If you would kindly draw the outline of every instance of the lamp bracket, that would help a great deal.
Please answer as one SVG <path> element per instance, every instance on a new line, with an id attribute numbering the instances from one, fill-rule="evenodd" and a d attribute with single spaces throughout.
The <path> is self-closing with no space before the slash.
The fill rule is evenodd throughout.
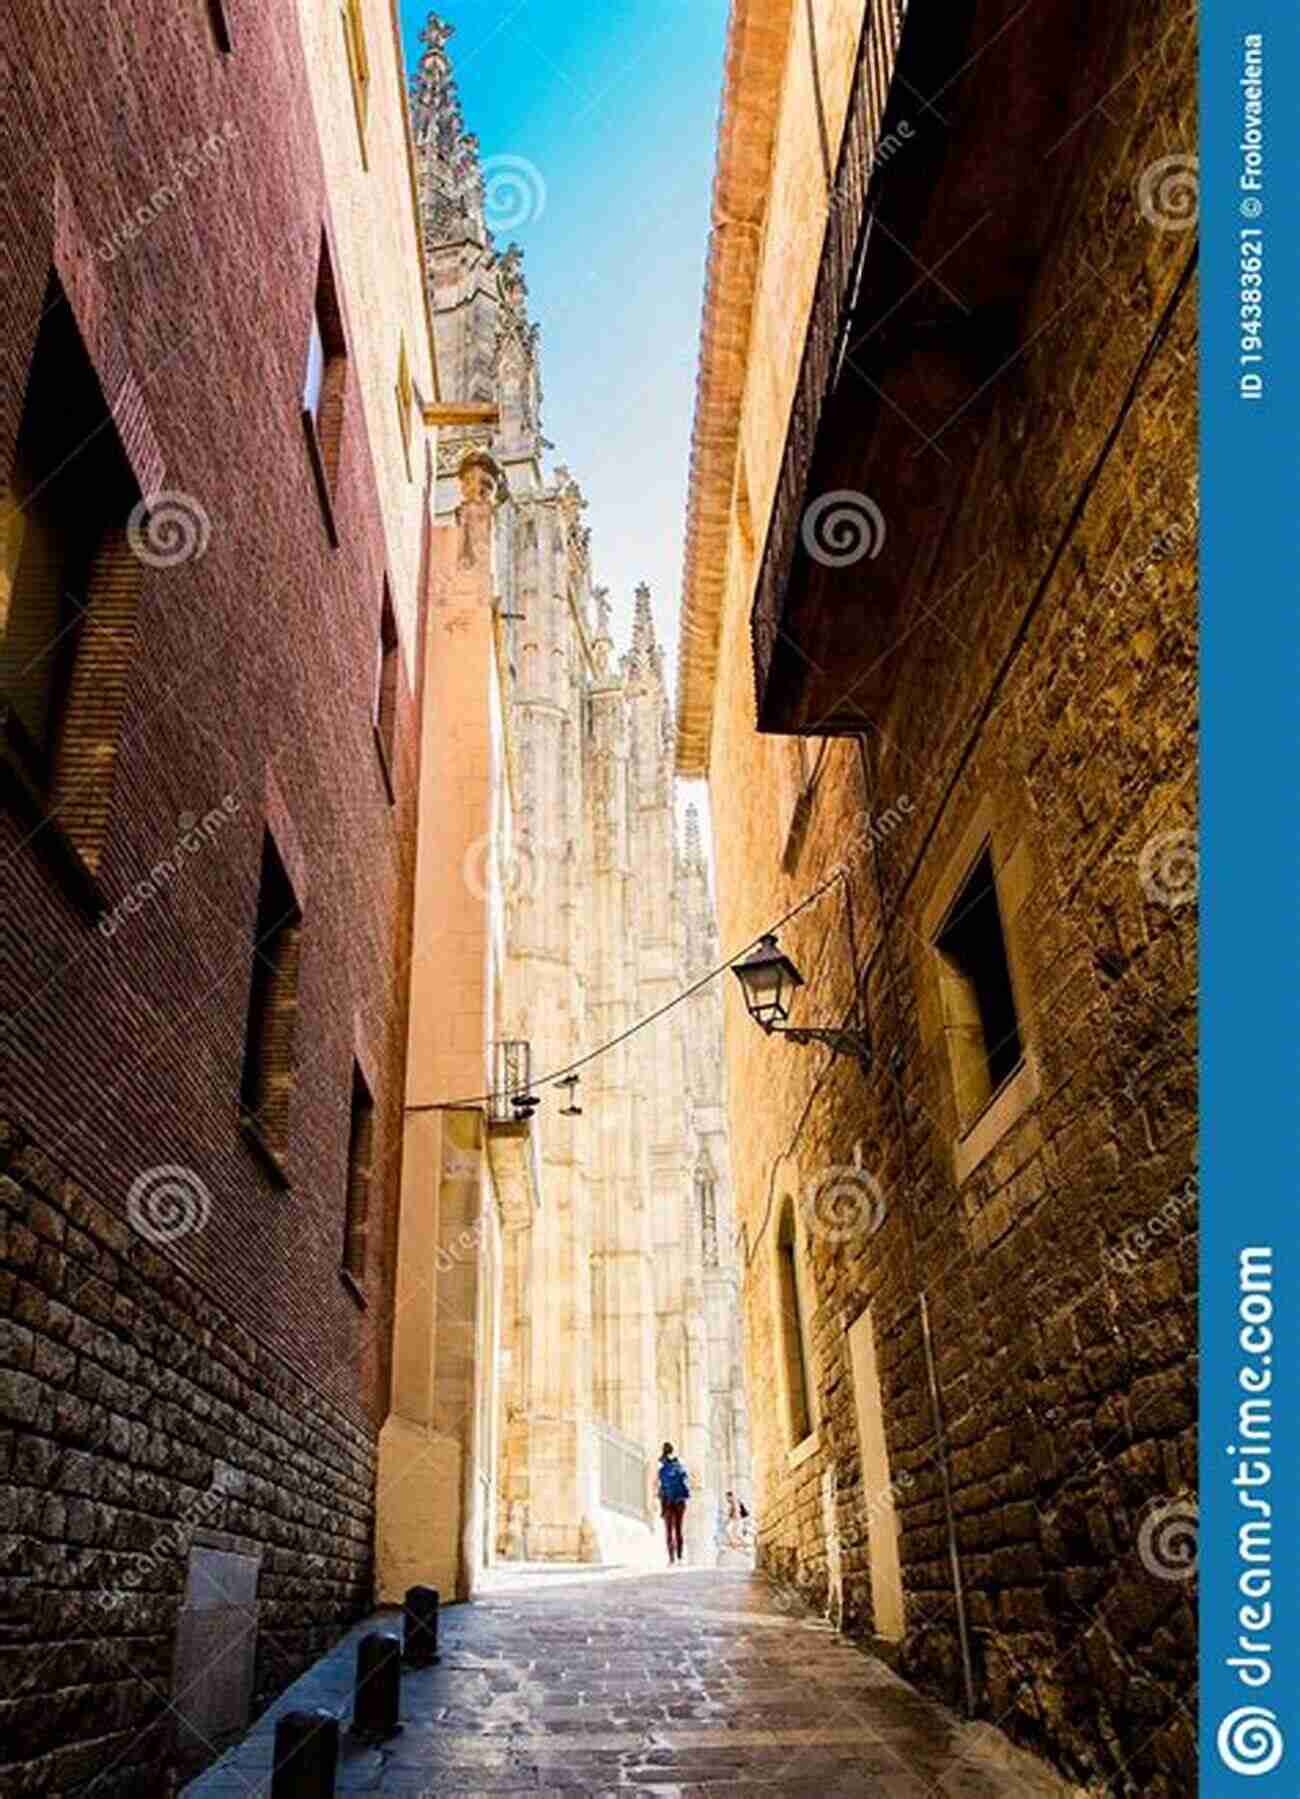
<path id="1" fill-rule="evenodd" d="M 867 1032 L 857 1029 L 842 1027 L 774 1026 L 770 1027 L 771 1033 L 785 1035 L 792 1041 L 804 1046 L 815 1043 L 828 1048 L 835 1054 L 850 1057 L 857 1060 L 865 1073 L 870 1073 L 873 1061 L 872 1051 Z"/>

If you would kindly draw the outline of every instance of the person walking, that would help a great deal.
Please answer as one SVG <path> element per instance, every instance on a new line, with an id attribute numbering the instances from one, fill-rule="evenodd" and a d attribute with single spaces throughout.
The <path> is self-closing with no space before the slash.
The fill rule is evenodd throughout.
<path id="1" fill-rule="evenodd" d="M 670 1565 L 683 1559 L 683 1520 L 690 1493 L 686 1471 L 676 1457 L 671 1443 L 664 1442 L 658 1473 L 659 1494 L 667 1541 Z"/>
<path id="2" fill-rule="evenodd" d="M 728 1491 L 725 1496 L 725 1517 L 723 1543 L 726 1549 L 742 1550 L 746 1547 L 745 1538 L 749 1513 L 743 1502 L 739 1500 L 733 1491 Z"/>

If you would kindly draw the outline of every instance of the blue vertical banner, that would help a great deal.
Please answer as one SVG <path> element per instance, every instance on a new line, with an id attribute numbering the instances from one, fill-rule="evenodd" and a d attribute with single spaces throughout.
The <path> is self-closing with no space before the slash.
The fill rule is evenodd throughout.
<path id="1" fill-rule="evenodd" d="M 1300 799 L 1300 171 L 1300 10 L 1293 0 L 1205 0 L 1202 22 L 1202 126 L 1200 152 L 1201 306 L 1203 796 L 1200 888 L 1203 936 L 1200 1598 L 1202 1795 L 1300 1795 Z"/>

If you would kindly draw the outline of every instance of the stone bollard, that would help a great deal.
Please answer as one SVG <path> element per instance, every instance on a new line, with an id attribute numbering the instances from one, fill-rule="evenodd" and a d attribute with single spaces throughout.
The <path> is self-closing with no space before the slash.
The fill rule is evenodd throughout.
<path id="1" fill-rule="evenodd" d="M 371 1742 L 382 1742 L 402 1728 L 399 1721 L 402 1647 L 400 1638 L 394 1632 L 372 1632 L 363 1637 L 358 1646 L 353 1718 L 351 1729 L 354 1737 Z"/>
<path id="2" fill-rule="evenodd" d="M 339 1722 L 332 1712 L 323 1710 L 290 1712 L 277 1721 L 275 1736 L 271 1799 L 334 1799 L 339 1748 Z"/>
<path id="3" fill-rule="evenodd" d="M 403 1607 L 404 1623 L 404 1658 L 411 1667 L 423 1668 L 439 1662 L 438 1641 L 440 1597 L 437 1590 L 422 1586 L 414 1586 L 407 1591 Z"/>

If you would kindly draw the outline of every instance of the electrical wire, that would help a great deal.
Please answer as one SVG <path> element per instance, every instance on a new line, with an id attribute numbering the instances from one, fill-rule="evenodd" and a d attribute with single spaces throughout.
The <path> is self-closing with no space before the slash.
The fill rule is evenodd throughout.
<path id="1" fill-rule="evenodd" d="M 842 871 L 837 869 L 829 878 L 788 911 L 783 916 L 726 960 L 713 968 L 677 995 L 612 1039 L 567 1065 L 535 1079 L 530 1085 L 536 1089 L 552 1084 L 595 1061 L 655 1022 L 729 970 L 767 935 L 773 935 L 816 901 L 842 878 Z M 460 1110 L 488 1104 L 502 1097 L 514 1097 L 513 1093 L 505 1095 L 488 1093 L 471 1097 L 404 1107 L 407 1115 L 446 1110 Z M 514 1090 L 523 1094 L 525 1088 Z"/>

